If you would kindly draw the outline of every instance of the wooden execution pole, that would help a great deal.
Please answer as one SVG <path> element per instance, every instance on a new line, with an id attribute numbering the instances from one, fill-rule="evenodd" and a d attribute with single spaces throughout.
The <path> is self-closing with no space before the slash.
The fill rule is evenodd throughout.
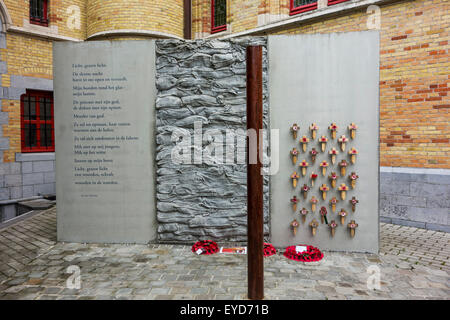
<path id="1" fill-rule="evenodd" d="M 184 9 L 184 39 L 188 40 L 192 39 L 192 0 L 185 0 L 183 1 Z"/>
<path id="2" fill-rule="evenodd" d="M 248 239 L 248 298 L 252 300 L 262 300 L 264 297 L 264 282 L 263 247 L 264 243 L 263 226 L 263 177 L 261 173 L 262 165 L 260 159 L 260 154 L 262 151 L 262 142 L 259 140 L 263 137 L 259 133 L 263 126 L 262 75 L 262 46 L 249 46 L 246 51 L 247 55 L 246 63 L 247 67 L 247 130 L 256 132 L 256 139 L 251 139 L 247 138 L 247 183 L 248 229 L 247 233 Z M 249 155 L 256 150 L 256 155 Z M 256 161 L 248 161 L 251 159 L 255 159 L 256 156 Z M 251 145 L 256 142 L 256 146 Z"/>

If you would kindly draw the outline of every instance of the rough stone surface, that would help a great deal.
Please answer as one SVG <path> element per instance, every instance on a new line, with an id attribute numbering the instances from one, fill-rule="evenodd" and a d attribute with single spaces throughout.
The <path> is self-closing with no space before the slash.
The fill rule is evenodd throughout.
<path id="1" fill-rule="evenodd" d="M 450 232 L 450 222 L 449 218 L 450 206 L 450 173 L 442 172 L 446 174 L 440 174 L 432 172 L 427 172 L 426 169 L 422 169 L 423 172 L 381 172 L 380 177 L 380 215 L 383 221 L 395 224 L 418 227 L 438 231 Z M 388 168 L 381 168 L 387 171 Z"/>
<path id="2" fill-rule="evenodd" d="M 157 125 L 156 139 L 157 145 L 157 202 L 158 238 L 160 242 L 172 242 L 191 241 L 205 238 L 226 241 L 241 241 L 246 239 L 246 172 L 245 157 L 239 162 L 236 145 L 239 138 L 245 143 L 246 117 L 246 46 L 251 45 L 263 45 L 263 65 L 264 127 L 268 127 L 267 54 L 265 38 L 244 38 L 222 41 L 193 41 L 161 40 L 156 42 L 157 57 L 156 61 L 157 73 L 156 81 L 158 91 L 156 103 Z M 189 133 L 192 139 L 188 144 L 194 143 L 194 124 L 197 122 L 201 123 L 203 136 L 202 147 L 203 163 L 176 164 L 171 160 L 172 150 L 177 144 L 171 139 L 173 132 Z M 236 147 L 230 154 L 236 155 L 232 164 L 220 164 L 226 160 L 217 158 L 213 150 L 222 147 L 224 156 L 231 145 Z M 268 221 L 269 216 L 268 207 L 268 177 L 265 181 L 265 234 L 269 232 Z M 226 131 L 236 133 L 232 141 L 226 141 Z M 194 155 L 194 147 L 188 147 Z M 216 130 L 216 134 L 209 130 Z"/>

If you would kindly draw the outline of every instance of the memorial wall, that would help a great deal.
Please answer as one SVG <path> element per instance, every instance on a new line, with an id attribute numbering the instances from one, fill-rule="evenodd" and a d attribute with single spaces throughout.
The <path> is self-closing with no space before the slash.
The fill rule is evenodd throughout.
<path id="1" fill-rule="evenodd" d="M 246 191 L 246 73 L 245 50 L 248 45 L 263 45 L 263 74 L 264 158 L 266 166 L 273 160 L 279 164 L 271 174 L 264 176 L 264 231 L 266 239 L 278 246 L 304 243 L 318 246 L 322 249 L 377 252 L 378 245 L 378 32 L 358 32 L 356 33 L 306 36 L 245 38 L 228 40 L 192 41 L 173 40 L 71 43 L 55 43 L 55 119 L 58 228 L 58 239 L 62 241 L 130 243 L 164 242 L 191 243 L 196 240 L 209 239 L 220 242 L 246 241 L 247 232 Z M 329 190 L 327 199 L 322 200 L 321 185 L 331 185 L 327 175 L 339 169 L 338 163 L 331 165 L 330 150 L 341 147 L 338 140 L 344 134 L 351 137 L 347 128 L 350 123 L 358 124 L 356 139 L 349 139 L 346 149 L 337 158 L 349 162 L 348 172 L 340 178 L 338 186 Z M 356 189 L 348 190 L 348 198 L 337 207 L 349 212 L 344 224 L 340 222 L 338 212 L 332 212 L 329 199 L 340 196 L 338 189 L 343 182 L 350 187 L 353 183 L 347 177 L 353 170 L 359 175 Z M 318 178 L 314 188 L 299 166 L 303 160 L 308 162 L 307 173 L 321 172 L 320 162 L 330 162 L 328 174 Z M 330 139 L 326 149 L 312 162 L 310 150 L 320 148 L 319 138 L 323 135 Z M 340 225 L 332 235 L 329 224 L 321 222 L 320 208 L 328 208 L 328 222 L 335 219 Z M 311 206 L 310 199 L 314 195 L 318 200 L 318 209 L 303 218 L 300 209 Z M 339 124 L 338 136 L 333 140 L 327 127 L 334 122 Z M 308 128 L 313 122 L 319 126 L 318 137 L 313 138 Z M 359 149 L 356 164 L 347 152 L 353 148 Z M 299 172 L 298 185 L 293 189 L 291 176 L 294 171 Z M 304 152 L 300 138 L 305 134 L 311 139 Z M 304 201 L 301 186 L 309 184 L 310 192 Z M 291 136 L 294 122 L 300 126 L 296 140 Z M 294 165 L 291 152 L 294 147 L 301 151 Z M 350 201 L 354 195 L 360 200 L 354 213 Z M 294 212 L 291 199 L 294 195 L 300 200 Z M 269 129 L 278 132 L 279 138 L 270 140 Z M 310 225 L 314 220 L 319 221 L 314 234 Z M 292 222 L 296 218 L 299 224 L 293 235 Z M 350 221 L 355 220 L 356 228 L 349 228 Z"/>
<path id="2" fill-rule="evenodd" d="M 378 252 L 379 226 L 379 33 L 375 31 L 360 32 L 268 37 L 271 127 L 280 129 L 280 172 L 271 177 L 271 239 L 273 244 L 281 247 L 294 244 L 310 244 L 320 248 L 339 251 Z M 293 187 L 292 175 L 295 171 L 298 175 L 297 186 Z M 299 127 L 294 140 L 292 128 L 295 123 Z M 294 165 L 292 151 L 295 147 L 298 151 Z M 298 223 L 295 235 L 292 223 L 295 219 Z M 295 203 L 297 211 L 293 210 L 293 196 L 298 199 Z"/>

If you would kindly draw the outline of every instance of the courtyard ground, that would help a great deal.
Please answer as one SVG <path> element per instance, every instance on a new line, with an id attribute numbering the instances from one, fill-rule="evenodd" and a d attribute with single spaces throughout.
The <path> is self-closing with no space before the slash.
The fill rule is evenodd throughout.
<path id="1" fill-rule="evenodd" d="M 212 256 L 197 256 L 190 251 L 190 246 L 153 244 L 145 245 L 116 245 L 56 243 L 56 207 L 8 226 L 0 230 L 0 299 L 210 299 L 229 300 L 246 298 L 247 280 L 246 256 L 217 254 Z M 450 234 L 446 233 L 381 223 L 380 255 L 368 254 L 325 252 L 323 261 L 307 264 L 288 260 L 281 253 L 265 259 L 265 299 L 450 299 Z M 377 276 L 371 272 L 379 270 L 380 287 L 376 289 L 368 287 Z M 72 288 L 75 282 L 76 270 L 80 271 L 80 289 Z"/>

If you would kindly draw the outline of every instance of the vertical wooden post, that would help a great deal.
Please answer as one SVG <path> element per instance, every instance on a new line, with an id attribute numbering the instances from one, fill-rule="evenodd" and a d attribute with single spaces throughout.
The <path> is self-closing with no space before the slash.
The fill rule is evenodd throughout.
<path id="1" fill-rule="evenodd" d="M 249 139 L 247 138 L 247 185 L 248 221 L 248 298 L 254 300 L 260 300 L 264 298 L 264 275 L 263 236 L 263 177 L 261 173 L 262 166 L 260 159 L 261 148 L 262 144 L 260 140 L 262 137 L 259 133 L 262 128 L 263 123 L 262 98 L 262 46 L 249 46 L 247 49 L 247 57 L 246 61 L 247 67 L 247 130 L 255 130 L 257 138 L 257 146 L 252 148 L 249 144 Z M 249 153 L 253 150 L 257 150 L 256 163 L 254 164 L 249 163 Z"/>
<path id="2" fill-rule="evenodd" d="M 184 0 L 184 39 L 188 40 L 192 39 L 192 0 Z"/>

